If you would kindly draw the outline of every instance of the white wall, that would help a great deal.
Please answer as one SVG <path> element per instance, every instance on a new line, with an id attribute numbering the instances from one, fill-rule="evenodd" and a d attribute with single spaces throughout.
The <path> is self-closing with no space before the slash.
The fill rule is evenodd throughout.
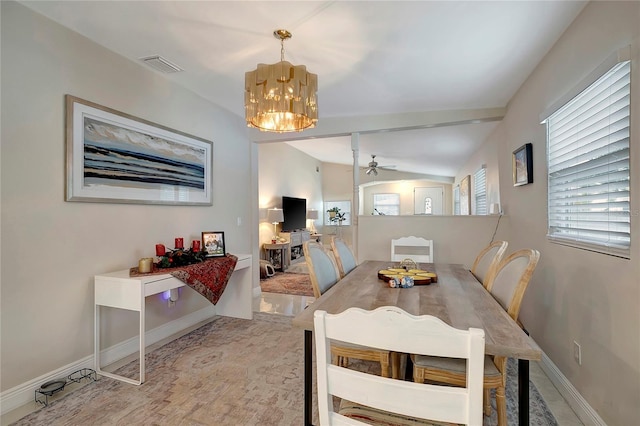
<path id="1" fill-rule="evenodd" d="M 2 217 L 1 314 L 1 365 L 2 391 L 93 354 L 93 275 L 133 267 L 139 258 L 153 255 L 156 242 L 171 245 L 175 236 L 188 240 L 199 238 L 201 231 L 224 230 L 229 253 L 251 253 L 252 217 L 251 150 L 242 119 L 171 83 L 165 78 L 139 64 L 127 60 L 16 3 L 1 2 L 2 117 L 1 210 Z M 65 121 L 64 94 L 70 94 L 213 142 L 213 207 L 192 207 L 65 202 Z M 171 309 L 157 297 L 149 300 L 147 306 L 147 328 L 151 329 L 211 305 L 201 295 L 186 287 L 177 306 Z M 108 312 L 104 318 L 105 347 L 124 340 L 137 333 L 135 314 Z M 237 227 L 237 217 L 244 225 Z"/>
<path id="2" fill-rule="evenodd" d="M 520 319 L 547 355 L 608 425 L 636 425 L 640 414 L 640 258 L 638 234 L 640 227 L 639 200 L 640 176 L 638 165 L 640 161 L 640 61 L 640 2 L 590 2 L 524 84 L 509 104 L 506 116 L 490 139 L 499 151 L 500 179 L 500 192 L 505 212 L 510 218 L 511 232 L 509 236 L 510 247 L 532 247 L 541 251 L 541 259 L 523 301 Z M 632 45 L 631 204 L 631 259 L 627 260 L 550 243 L 546 238 L 547 179 L 545 129 L 540 123 L 540 114 L 600 64 L 610 53 L 626 45 Z M 526 142 L 533 143 L 534 183 L 513 188 L 511 174 L 511 152 Z M 582 345 L 582 366 L 578 365 L 573 358 L 573 341 Z"/>

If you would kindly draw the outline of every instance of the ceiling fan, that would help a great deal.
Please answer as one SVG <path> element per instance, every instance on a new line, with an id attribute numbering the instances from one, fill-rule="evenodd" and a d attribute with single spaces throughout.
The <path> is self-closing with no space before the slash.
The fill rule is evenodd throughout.
<path id="1" fill-rule="evenodd" d="M 367 168 L 366 169 L 365 173 L 368 175 L 378 176 L 378 170 L 381 169 L 385 170 L 394 171 L 396 166 L 391 165 L 385 166 L 379 166 L 375 159 L 376 155 L 371 155 L 372 159 L 369 163 Z"/>

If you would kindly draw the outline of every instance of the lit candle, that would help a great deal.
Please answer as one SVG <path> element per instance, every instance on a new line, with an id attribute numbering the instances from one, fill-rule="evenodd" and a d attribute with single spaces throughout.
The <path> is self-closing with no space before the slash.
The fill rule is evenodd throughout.
<path id="1" fill-rule="evenodd" d="M 175 248 L 178 249 L 183 249 L 184 247 L 183 238 L 175 238 Z"/>
<path id="2" fill-rule="evenodd" d="M 199 252 L 200 250 L 200 241 L 198 240 L 193 240 L 192 243 L 192 250 L 195 252 Z"/>
<path id="3" fill-rule="evenodd" d="M 163 244 L 156 244 L 155 249 L 156 247 L 156 256 L 164 256 L 166 252 L 165 247 Z"/>

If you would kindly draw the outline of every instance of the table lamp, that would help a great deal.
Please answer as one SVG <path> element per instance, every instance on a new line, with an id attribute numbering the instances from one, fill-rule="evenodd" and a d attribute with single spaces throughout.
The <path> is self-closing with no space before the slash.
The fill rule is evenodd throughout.
<path id="1" fill-rule="evenodd" d="M 267 220 L 274 225 L 274 235 L 273 239 L 277 239 L 277 224 L 284 221 L 283 209 L 273 208 L 275 209 L 268 209 L 267 214 Z"/>
<path id="2" fill-rule="evenodd" d="M 307 213 L 307 217 L 311 222 L 310 226 L 310 230 L 311 234 L 315 234 L 317 233 L 315 227 L 315 220 L 318 219 L 318 211 L 313 209 L 309 209 Z"/>

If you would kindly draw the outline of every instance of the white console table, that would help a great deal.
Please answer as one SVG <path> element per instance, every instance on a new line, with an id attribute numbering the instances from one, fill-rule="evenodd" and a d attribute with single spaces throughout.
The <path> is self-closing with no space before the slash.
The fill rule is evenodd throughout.
<path id="1" fill-rule="evenodd" d="M 94 277 L 95 292 L 94 315 L 94 357 L 95 371 L 101 375 L 137 385 L 143 384 L 145 378 L 145 298 L 169 290 L 185 286 L 185 283 L 169 274 L 160 274 L 134 277 L 130 277 L 128 269 Z M 139 312 L 139 361 L 140 367 L 139 380 L 129 378 L 101 370 L 100 351 L 100 306 L 117 308 Z M 236 255 L 238 259 L 235 268 L 222 296 L 216 305 L 216 314 L 220 315 L 251 319 L 252 315 L 252 255 Z"/>

